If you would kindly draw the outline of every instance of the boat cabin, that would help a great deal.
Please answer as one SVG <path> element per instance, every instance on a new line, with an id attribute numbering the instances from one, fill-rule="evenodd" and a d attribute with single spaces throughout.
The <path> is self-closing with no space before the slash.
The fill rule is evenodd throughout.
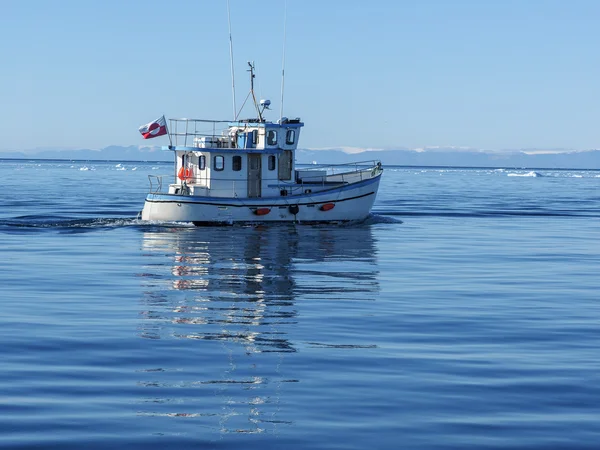
<path id="1" fill-rule="evenodd" d="M 304 125 L 299 118 L 292 119 L 282 118 L 276 123 L 253 119 L 230 122 L 189 119 L 171 119 L 170 135 L 171 143 L 167 148 L 174 151 L 176 181 L 169 186 L 169 193 L 211 197 L 248 198 L 286 196 L 290 191 L 291 186 L 296 184 L 295 156 L 301 129 Z M 226 127 L 219 132 L 217 127 Z"/>

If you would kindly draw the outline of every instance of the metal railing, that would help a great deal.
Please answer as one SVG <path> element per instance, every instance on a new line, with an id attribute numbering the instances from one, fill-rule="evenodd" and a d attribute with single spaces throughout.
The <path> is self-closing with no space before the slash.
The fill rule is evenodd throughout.
<path id="1" fill-rule="evenodd" d="M 337 164 L 302 164 L 302 169 L 309 170 L 327 170 L 327 175 L 331 175 L 343 173 L 353 173 L 367 169 L 378 168 L 382 170 L 381 162 L 378 160 L 366 160 L 356 162 Z M 347 170 L 350 168 L 355 168 L 352 170 Z M 344 170 L 347 172 L 338 172 Z M 299 165 L 297 163 L 297 171 Z"/>
<path id="2" fill-rule="evenodd" d="M 149 192 L 153 194 L 160 193 L 162 190 L 162 175 L 148 175 L 149 182 L 150 184 L 150 188 Z"/>
<path id="3" fill-rule="evenodd" d="M 228 127 L 221 124 L 226 124 L 231 121 L 208 120 L 198 119 L 189 119 L 183 118 L 181 119 L 169 119 L 169 134 L 172 145 L 193 146 L 195 137 L 208 137 L 215 138 L 223 136 L 223 132 Z"/>
<path id="4" fill-rule="evenodd" d="M 347 183 L 361 181 L 375 177 L 383 171 L 383 170 L 380 160 L 369 160 L 367 161 L 363 161 L 340 164 L 332 164 L 320 165 L 316 164 L 310 165 L 303 165 L 300 169 L 297 165 L 296 170 L 301 170 L 308 171 L 312 170 L 319 171 L 325 171 L 326 174 L 325 179 L 329 182 L 333 182 L 337 181 Z"/>

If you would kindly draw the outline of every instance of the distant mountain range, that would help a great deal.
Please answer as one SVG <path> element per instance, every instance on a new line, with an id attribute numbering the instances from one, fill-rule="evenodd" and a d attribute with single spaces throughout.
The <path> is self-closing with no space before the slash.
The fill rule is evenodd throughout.
<path id="1" fill-rule="evenodd" d="M 81 160 L 99 160 L 132 161 L 173 161 L 173 156 L 171 152 L 161 150 L 161 147 L 155 146 L 142 147 L 133 145 L 128 147 L 120 146 L 110 146 L 99 150 L 81 149 L 69 149 L 71 150 L 43 148 L 24 152 L 0 152 L 0 158 L 37 159 Z"/>
<path id="2" fill-rule="evenodd" d="M 556 149 L 551 150 L 527 149 L 516 151 L 486 151 L 453 147 L 443 148 L 436 147 L 421 149 L 373 150 L 349 153 L 341 149 L 321 149 L 317 150 L 301 149 L 297 151 L 296 159 L 298 163 L 339 164 L 356 161 L 379 160 L 385 165 L 430 166 L 490 167 L 549 168 L 600 169 L 600 150 L 575 151 Z M 121 146 L 110 146 L 99 150 L 82 149 L 76 150 L 42 149 L 25 152 L 0 152 L 0 158 L 35 159 L 92 160 L 133 161 L 172 161 L 172 152 L 163 150 L 159 147 Z"/>
<path id="3" fill-rule="evenodd" d="M 434 148 L 419 150 L 404 149 L 394 150 L 375 150 L 349 154 L 339 149 L 323 150 L 299 150 L 297 154 L 297 161 L 309 163 L 315 161 L 319 164 L 338 163 L 366 160 L 381 160 L 384 165 L 432 166 L 476 167 L 519 168 L 561 168 L 584 169 L 600 169 L 600 150 L 577 151 L 561 150 L 554 150 L 550 151 L 531 149 L 516 151 L 482 151 L 474 149 L 444 148 Z"/>

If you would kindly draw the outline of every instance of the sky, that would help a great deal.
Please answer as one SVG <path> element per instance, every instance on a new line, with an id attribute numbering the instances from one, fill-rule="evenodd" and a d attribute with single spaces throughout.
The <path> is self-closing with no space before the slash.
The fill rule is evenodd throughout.
<path id="1" fill-rule="evenodd" d="M 230 0 L 237 106 L 241 105 L 249 90 L 247 61 L 255 61 L 257 94 L 273 102 L 267 120 L 278 120 L 281 100 L 281 76 L 285 26 L 285 78 L 284 117 L 301 117 L 305 123 L 299 147 L 305 148 L 389 149 L 457 146 L 489 150 L 526 149 L 562 149 L 581 150 L 600 148 L 600 2 L 593 0 L 315 0 L 289 1 L 279 0 Z M 137 128 L 159 117 L 230 120 L 233 115 L 227 6 L 226 0 L 100 0 L 0 0 L 0 133 L 0 151 L 21 151 L 49 148 L 101 148 L 111 145 L 164 145 L 160 138 L 144 142 Z M 246 108 L 241 116 L 252 116 L 252 109 Z"/>

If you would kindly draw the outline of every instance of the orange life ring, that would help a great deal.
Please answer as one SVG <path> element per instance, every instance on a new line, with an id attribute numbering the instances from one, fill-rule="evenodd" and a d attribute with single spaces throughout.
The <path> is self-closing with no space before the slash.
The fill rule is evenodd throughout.
<path id="1" fill-rule="evenodd" d="M 181 180 L 187 180 L 192 178 L 193 177 L 193 173 L 192 169 L 188 168 L 181 167 L 178 173 L 178 178 Z"/>

